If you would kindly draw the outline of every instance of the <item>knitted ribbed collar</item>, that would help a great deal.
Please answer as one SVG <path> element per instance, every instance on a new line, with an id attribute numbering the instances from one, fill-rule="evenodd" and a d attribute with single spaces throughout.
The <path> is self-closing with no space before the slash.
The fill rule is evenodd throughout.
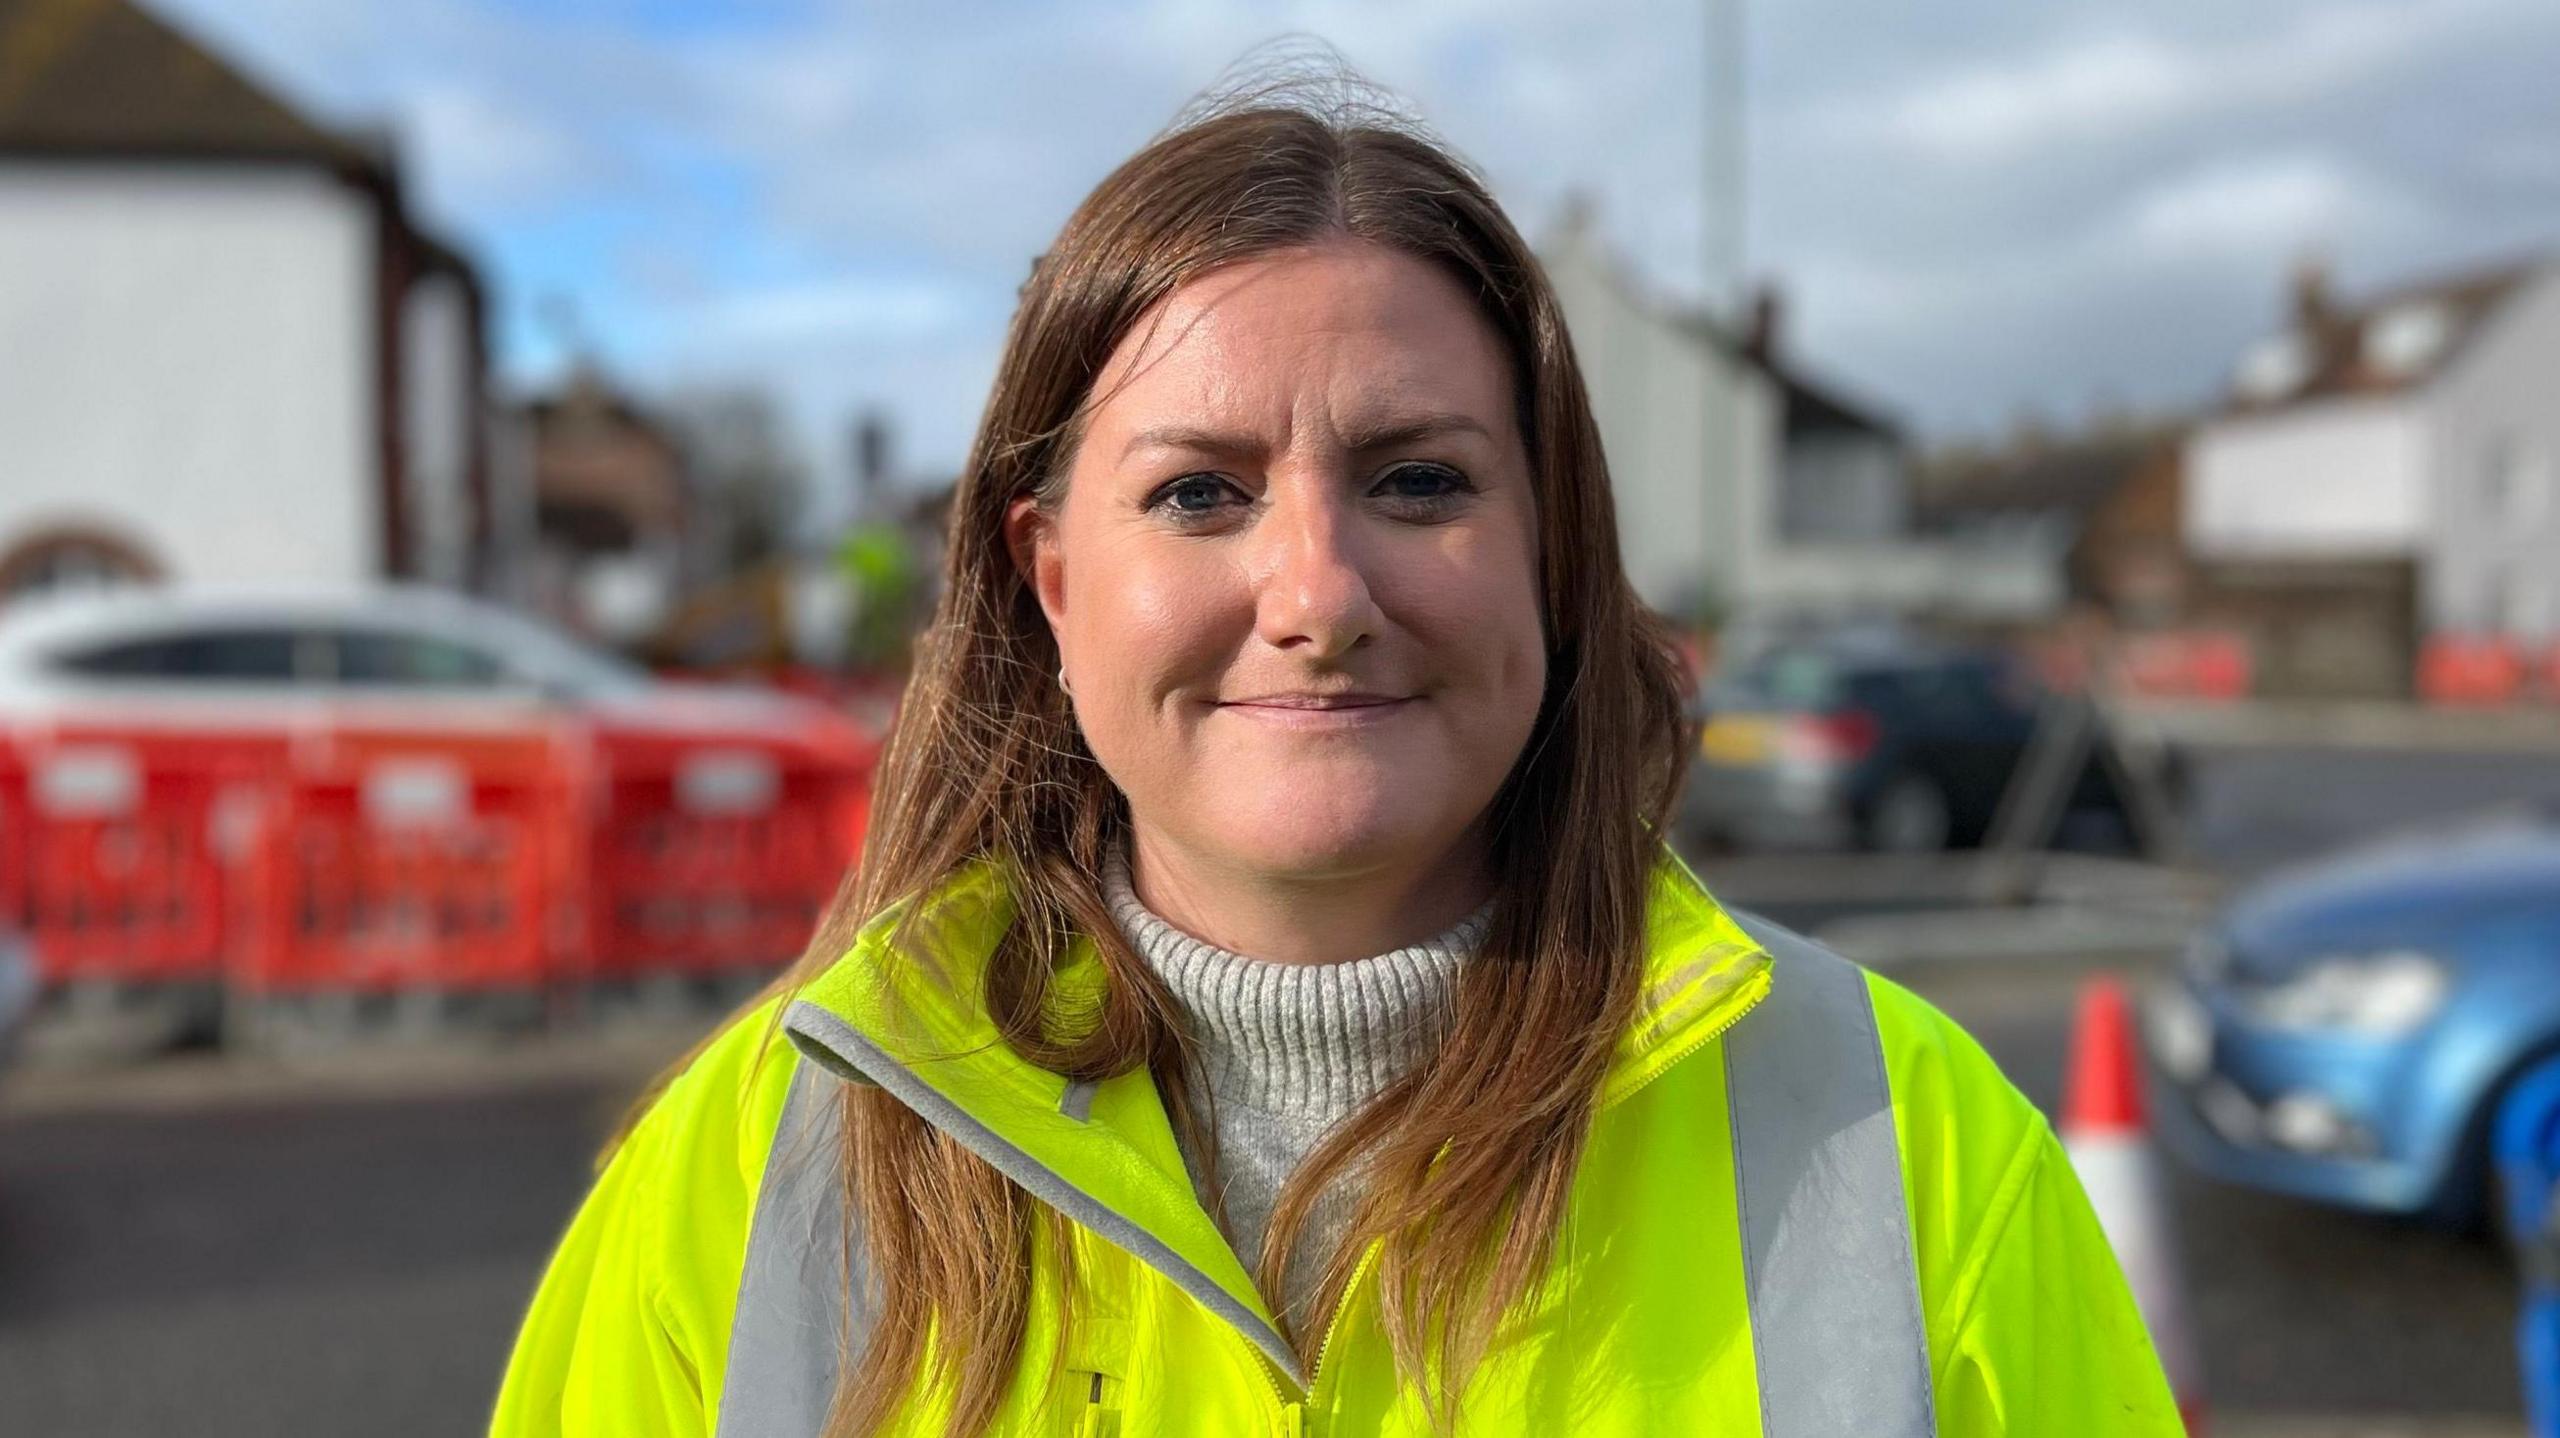
<path id="1" fill-rule="evenodd" d="M 1420 1061 L 1445 1033 L 1459 969 L 1481 948 L 1492 921 L 1490 903 L 1434 938 L 1368 958 L 1329 965 L 1282 964 L 1245 957 L 1190 936 L 1147 909 L 1133 889 L 1125 855 L 1114 854 L 1104 870 L 1104 896 L 1119 930 L 1188 1012 L 1202 1045 L 1206 1079 L 1222 1104 L 1241 1104 L 1271 1112 L 1334 1120 L 1360 1107 Z"/>

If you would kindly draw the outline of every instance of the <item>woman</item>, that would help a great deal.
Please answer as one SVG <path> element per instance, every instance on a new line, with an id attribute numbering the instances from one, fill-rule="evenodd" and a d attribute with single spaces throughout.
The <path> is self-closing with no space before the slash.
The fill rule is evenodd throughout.
<path id="1" fill-rule="evenodd" d="M 1678 666 L 1621 572 L 1603 456 L 1555 299 L 1528 249 L 1468 170 L 1396 126 L 1254 104 L 1151 143 L 1086 199 L 1028 282 L 954 510 L 947 588 L 883 767 L 866 855 L 825 936 L 778 994 L 685 1063 L 616 1150 L 532 1304 L 496 1419 L 511 1434 L 2174 1433 L 2178 1421 L 2119 1275 L 2050 1131 L 1970 1041 L 1917 999 L 1814 947 L 1726 915 L 1656 838 L 1683 767 Z"/>

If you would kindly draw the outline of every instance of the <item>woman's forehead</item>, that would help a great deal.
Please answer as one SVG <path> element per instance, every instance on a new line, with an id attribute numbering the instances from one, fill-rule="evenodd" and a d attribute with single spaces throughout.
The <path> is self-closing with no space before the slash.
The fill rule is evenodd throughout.
<path id="1" fill-rule="evenodd" d="M 1399 251 L 1356 241 L 1339 241 L 1238 262 L 1184 284 L 1141 319 L 1115 351 L 1098 384 L 1087 438 L 1122 445 L 1140 431 L 1169 431 L 1186 423 L 1209 431 L 1321 420 L 1344 434 L 1369 434 L 1456 418 L 1469 420 L 1492 436 L 1511 432 L 1512 365 L 1501 338 L 1461 287 L 1437 267 Z"/>

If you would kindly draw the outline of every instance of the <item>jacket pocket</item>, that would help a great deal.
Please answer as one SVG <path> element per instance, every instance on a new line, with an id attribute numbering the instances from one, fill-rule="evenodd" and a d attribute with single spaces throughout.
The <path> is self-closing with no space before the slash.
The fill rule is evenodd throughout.
<path id="1" fill-rule="evenodd" d="M 1065 1372 L 1062 1438 L 1118 1438 L 1121 1433 L 1120 1410 L 1122 1397 L 1120 1379 L 1098 1371 L 1071 1368 Z"/>

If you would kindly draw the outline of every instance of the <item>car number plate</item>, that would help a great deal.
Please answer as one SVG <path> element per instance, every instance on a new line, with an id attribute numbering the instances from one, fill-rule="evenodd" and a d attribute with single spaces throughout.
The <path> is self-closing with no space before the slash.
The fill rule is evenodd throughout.
<path id="1" fill-rule="evenodd" d="M 1731 717 L 1711 719 L 1703 728 L 1700 743 L 1700 756 L 1713 764 L 1748 765 L 1763 762 L 1770 750 L 1770 730 L 1764 720 Z"/>

